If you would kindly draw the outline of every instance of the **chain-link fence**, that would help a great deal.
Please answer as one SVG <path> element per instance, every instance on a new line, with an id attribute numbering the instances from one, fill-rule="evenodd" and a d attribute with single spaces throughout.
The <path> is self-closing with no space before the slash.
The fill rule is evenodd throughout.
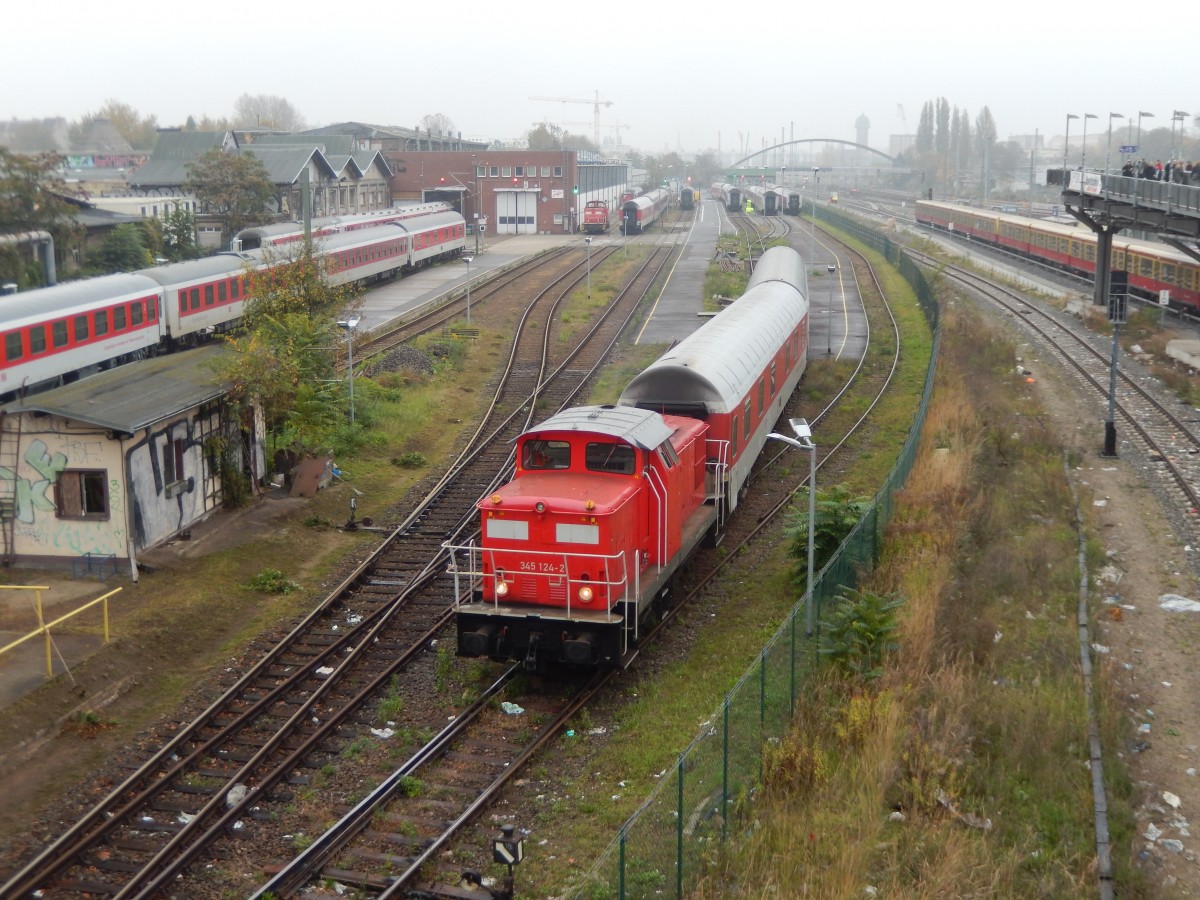
<path id="1" fill-rule="evenodd" d="M 821 609 L 848 588 L 857 588 L 857 575 L 875 563 L 881 533 L 891 514 L 893 493 L 903 487 L 913 465 L 932 390 L 940 340 L 937 305 L 922 273 L 893 241 L 836 210 L 822 210 L 822 217 L 887 257 L 913 288 L 934 335 L 922 399 L 906 442 L 891 473 L 870 507 L 832 558 L 814 578 L 810 593 L 802 598 L 691 744 L 679 756 L 671 774 L 663 778 L 643 805 L 628 820 L 588 874 L 576 898 L 606 898 L 681 897 L 693 887 L 726 836 L 731 823 L 739 822 L 739 810 L 762 780 L 765 748 L 769 739 L 783 737 L 790 725 L 798 692 L 804 690 L 813 671 L 818 635 L 805 636 L 806 606 L 811 598 L 819 622 Z"/>

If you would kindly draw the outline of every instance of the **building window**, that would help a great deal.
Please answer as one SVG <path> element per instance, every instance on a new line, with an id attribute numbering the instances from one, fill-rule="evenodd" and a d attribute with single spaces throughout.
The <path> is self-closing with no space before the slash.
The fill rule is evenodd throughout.
<path id="1" fill-rule="evenodd" d="M 499 177 L 499 166 L 490 166 L 490 177 Z"/>
<path id="2" fill-rule="evenodd" d="M 107 470 L 63 470 L 58 474 L 54 491 L 57 518 L 84 519 L 109 519 L 107 480 Z"/>
<path id="3" fill-rule="evenodd" d="M 514 170 L 514 175 L 517 177 L 524 177 L 525 169 L 521 166 L 517 166 Z"/>
<path id="4" fill-rule="evenodd" d="M 486 177 L 486 166 L 478 165 L 475 170 L 476 177 Z"/>
<path id="5" fill-rule="evenodd" d="M 511 166 L 501 166 L 501 177 L 511 177 Z"/>
<path id="6" fill-rule="evenodd" d="M 551 172 L 551 168 L 548 166 L 541 166 L 540 173 L 542 177 L 550 177 Z"/>
<path id="7" fill-rule="evenodd" d="M 553 177 L 562 177 L 563 173 L 563 169 L 562 166 L 553 166 Z"/>
<path id="8" fill-rule="evenodd" d="M 162 449 L 163 481 L 166 487 L 184 480 L 184 439 L 168 439 Z"/>

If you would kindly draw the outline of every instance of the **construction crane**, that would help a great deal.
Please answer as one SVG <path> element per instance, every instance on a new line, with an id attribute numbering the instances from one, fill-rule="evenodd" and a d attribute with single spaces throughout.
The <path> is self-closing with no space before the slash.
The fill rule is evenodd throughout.
<path id="1" fill-rule="evenodd" d="M 595 145 L 600 147 L 600 112 L 601 106 L 613 106 L 613 101 L 600 100 L 598 89 L 594 94 L 594 99 L 590 100 L 576 97 L 542 96 L 529 96 L 530 100 L 544 100 L 549 101 L 594 104 L 594 115 L 593 124 Z"/>

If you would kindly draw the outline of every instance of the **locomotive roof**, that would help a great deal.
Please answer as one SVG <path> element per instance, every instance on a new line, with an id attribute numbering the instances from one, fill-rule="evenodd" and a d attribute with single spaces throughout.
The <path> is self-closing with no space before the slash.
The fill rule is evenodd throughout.
<path id="1" fill-rule="evenodd" d="M 630 382 L 618 401 L 624 406 L 658 406 L 702 403 L 710 413 L 729 413 L 751 389 L 779 348 L 784 335 L 790 334 L 803 320 L 809 308 L 803 288 L 782 280 L 769 280 L 748 289 L 742 297 L 666 353 Z M 786 248 L 782 249 L 799 261 L 799 256 Z"/>
<path id="2" fill-rule="evenodd" d="M 586 406 L 567 409 L 558 413 L 524 433 L 521 437 L 530 437 L 547 431 L 575 431 L 615 437 L 642 449 L 654 449 L 671 437 L 673 430 L 657 412 L 629 407 L 599 406 Z"/>

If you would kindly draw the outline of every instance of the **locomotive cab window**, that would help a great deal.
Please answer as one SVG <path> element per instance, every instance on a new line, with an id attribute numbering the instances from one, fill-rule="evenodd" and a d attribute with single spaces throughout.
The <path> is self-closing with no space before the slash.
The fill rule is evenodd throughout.
<path id="1" fill-rule="evenodd" d="M 590 443 L 586 445 L 585 456 L 585 466 L 589 471 L 631 475 L 635 472 L 635 449 L 627 444 L 605 443 Z"/>
<path id="2" fill-rule="evenodd" d="M 57 517 L 75 519 L 107 519 L 109 515 L 107 483 L 107 473 L 103 470 L 63 470 L 58 475 L 54 488 L 54 497 Z"/>
<path id="3" fill-rule="evenodd" d="M 522 468 L 529 470 L 540 470 L 563 469 L 570 468 L 570 445 L 565 441 L 531 440 L 524 444 L 522 455 Z"/>

